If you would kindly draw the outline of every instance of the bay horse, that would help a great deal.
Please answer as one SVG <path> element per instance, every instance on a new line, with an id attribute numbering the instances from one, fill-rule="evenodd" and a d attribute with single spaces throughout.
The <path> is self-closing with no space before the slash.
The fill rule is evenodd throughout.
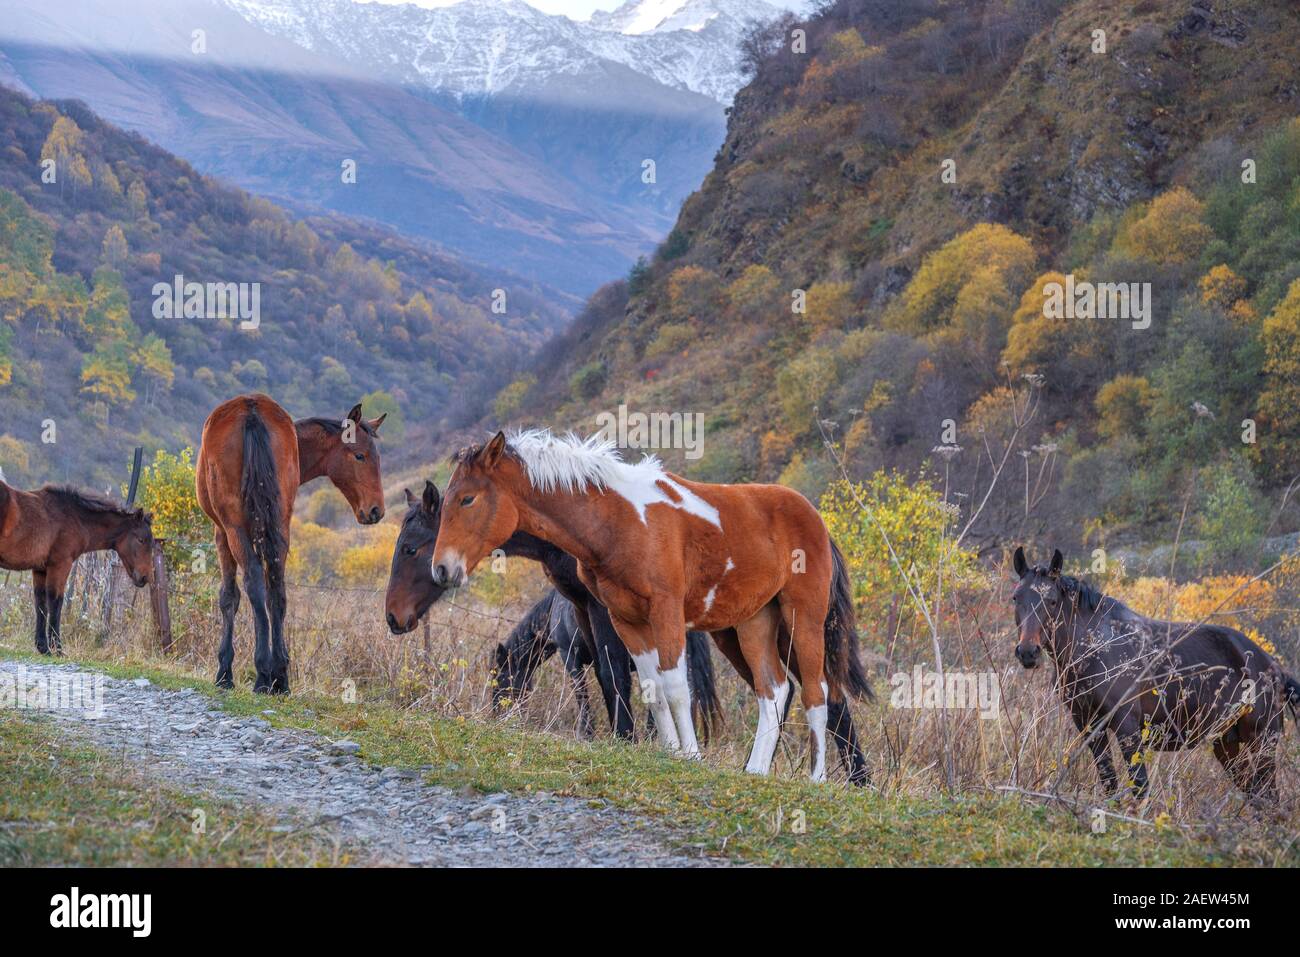
<path id="1" fill-rule="evenodd" d="M 296 422 L 267 395 L 253 394 L 236 397 L 215 408 L 204 424 L 196 467 L 196 488 L 199 504 L 212 521 L 222 578 L 219 603 L 224 622 L 215 683 L 224 688 L 233 687 L 233 629 L 240 601 L 235 572 L 240 569 L 253 614 L 256 674 L 255 693 L 289 693 L 288 652 L 283 633 L 286 599 L 283 571 L 289 548 L 290 519 L 299 486 L 324 475 L 343 493 L 360 524 L 375 524 L 384 516 L 384 506 L 377 435 L 385 416 L 366 422 L 359 403 L 341 420 L 310 418 Z"/>
<path id="2" fill-rule="evenodd" d="M 559 595 L 573 607 L 573 618 L 582 640 L 575 661 L 589 662 L 595 670 L 611 727 L 618 738 L 633 739 L 636 726 L 630 709 L 633 663 L 612 625 L 608 612 L 579 579 L 576 560 L 550 543 L 520 531 L 502 545 L 503 554 L 537 561 Z M 433 582 L 432 559 L 440 521 L 442 500 L 435 484 L 427 480 L 421 498 L 404 489 L 408 509 L 394 549 L 386 595 L 386 620 L 393 634 L 408 633 L 448 589 Z M 716 697 L 711 657 L 706 654 L 693 657 L 697 668 L 688 675 L 700 706 L 701 723 L 707 735 L 710 723 L 720 720 L 720 705 Z M 498 650 L 498 675 L 523 674 L 522 658 L 502 661 Z"/>
<path id="3" fill-rule="evenodd" d="M 33 491 L 16 490 L 0 480 L 0 569 L 32 572 L 36 618 L 35 645 L 39 654 L 61 654 L 61 615 L 68 576 L 76 559 L 86 553 L 103 550 L 115 550 L 135 586 L 143 587 L 152 575 L 153 538 L 150 515 L 140 508 L 129 508 L 97 493 L 65 485 L 47 485 Z"/>
<path id="4" fill-rule="evenodd" d="M 1105 792 L 1109 795 L 1119 790 L 1107 732 L 1113 734 L 1132 773 L 1130 784 L 1138 800 L 1149 792 L 1149 777 L 1145 763 L 1137 756 L 1147 748 L 1176 752 L 1209 741 L 1215 755 L 1238 787 L 1253 801 L 1276 802 L 1275 744 L 1282 733 L 1286 706 L 1295 714 L 1300 701 L 1300 686 L 1272 657 L 1241 632 L 1222 625 L 1160 621 L 1143 616 L 1077 578 L 1062 573 L 1063 554 L 1055 549 L 1049 565 L 1028 566 L 1022 546 L 1014 553 L 1013 566 L 1019 580 L 1012 594 L 1019 640 L 1014 653 L 1026 670 L 1038 666 L 1044 647 L 1056 667 L 1058 689 L 1093 756 Z"/>
<path id="5" fill-rule="evenodd" d="M 685 664 L 685 631 L 706 630 L 759 697 L 759 722 L 746 770 L 761 775 L 770 770 L 793 677 L 800 682 L 810 738 L 810 777 L 825 781 L 829 709 L 834 708 L 833 736 L 854 753 L 851 780 L 864 768 L 845 696 L 866 693 L 852 613 L 830 616 L 832 592 L 837 586 L 835 548 L 817 510 L 799 492 L 776 485 L 717 485 L 692 482 L 664 470 L 653 455 L 634 464 L 623 461 L 613 442 L 598 435 L 585 439 L 531 429 L 507 437 L 500 431 L 486 444 L 461 450 L 447 491 L 433 561 L 434 582 L 444 586 L 461 584 L 484 558 L 519 530 L 552 543 L 578 560 L 579 578 L 609 611 L 615 629 L 633 658 L 661 740 L 671 750 L 698 757 Z"/>
<path id="6" fill-rule="evenodd" d="M 552 588 L 529 611 L 494 652 L 496 682 L 493 688 L 493 705 L 495 710 L 521 699 L 531 692 L 538 670 L 551 656 L 559 656 L 573 689 L 578 709 L 578 731 L 580 738 L 589 739 L 595 734 L 584 671 L 595 663 L 578 622 L 579 614 L 575 605 Z M 687 633 L 687 669 L 696 721 L 702 729 L 706 744 L 711 731 L 711 717 L 716 718 L 719 710 L 707 633 L 695 631 Z M 624 651 L 622 658 L 630 669 L 630 660 Z"/>

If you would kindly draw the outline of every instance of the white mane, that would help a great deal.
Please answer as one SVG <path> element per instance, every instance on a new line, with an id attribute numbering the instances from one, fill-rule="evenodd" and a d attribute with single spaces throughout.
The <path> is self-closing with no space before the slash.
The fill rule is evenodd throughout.
<path id="1" fill-rule="evenodd" d="M 571 432 L 559 437 L 546 428 L 515 431 L 508 437 L 507 444 L 523 464 L 532 486 L 542 492 L 556 491 L 580 492 L 590 487 L 601 490 L 639 480 L 653 480 L 663 475 L 662 465 L 656 456 L 648 455 L 636 464 L 623 461 L 614 441 L 598 433 L 583 439 Z"/>
<path id="2" fill-rule="evenodd" d="M 531 485 L 540 492 L 549 493 L 557 490 L 576 493 L 591 488 L 615 493 L 630 503 L 643 523 L 647 521 L 646 511 L 649 505 L 661 504 L 690 513 L 721 529 L 720 515 L 713 505 L 668 476 L 657 456 L 647 455 L 635 464 L 623 460 L 614 441 L 598 433 L 583 440 L 571 432 L 559 437 L 544 428 L 514 432 L 507 440 L 507 445 L 522 463 Z"/>

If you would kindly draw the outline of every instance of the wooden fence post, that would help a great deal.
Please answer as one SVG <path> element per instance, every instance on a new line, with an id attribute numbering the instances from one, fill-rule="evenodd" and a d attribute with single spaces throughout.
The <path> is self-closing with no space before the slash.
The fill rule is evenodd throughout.
<path id="1" fill-rule="evenodd" d="M 154 540 L 152 555 L 152 572 L 149 585 L 154 624 L 160 638 L 161 648 L 164 653 L 170 653 L 173 641 L 168 600 L 169 592 L 169 584 L 167 568 L 162 540 Z"/>

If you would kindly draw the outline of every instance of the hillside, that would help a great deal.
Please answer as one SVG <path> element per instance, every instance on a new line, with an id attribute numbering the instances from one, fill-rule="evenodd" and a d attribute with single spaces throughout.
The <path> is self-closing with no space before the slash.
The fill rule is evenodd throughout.
<path id="1" fill-rule="evenodd" d="M 478 414 L 475 405 L 566 319 L 561 295 L 502 273 L 490 275 L 374 226 L 335 217 L 297 218 L 271 203 L 204 177 L 185 162 L 101 120 L 78 102 L 37 102 L 0 87 L 0 418 L 0 466 L 11 483 L 63 480 L 119 484 L 132 445 L 176 449 L 196 442 L 202 421 L 214 405 L 236 393 L 268 389 L 295 414 L 343 415 L 361 396 L 382 392 L 377 401 L 400 410 L 413 448 L 431 425 L 452 425 Z M 154 286 L 171 286 L 179 274 L 186 282 L 242 284 L 247 306 L 258 283 L 257 328 L 242 328 L 241 318 L 220 318 L 204 304 L 199 314 L 167 316 Z M 505 290 L 504 313 L 492 311 L 495 289 Z"/>
<path id="2" fill-rule="evenodd" d="M 712 480 L 780 479 L 816 496 L 838 472 L 822 443 L 830 435 L 852 478 L 886 468 L 933 475 L 969 520 L 1010 444 L 1003 472 L 970 534 L 981 550 L 1030 537 L 1077 545 L 1120 544 L 1181 532 L 1216 540 L 1218 561 L 1253 561 L 1250 542 L 1300 525 L 1287 488 L 1300 469 L 1297 381 L 1300 354 L 1300 98 L 1294 70 L 1300 19 L 1291 3 L 1189 0 L 912 3 L 836 0 L 804 24 L 808 52 L 799 53 L 789 23 L 751 34 L 745 47 L 758 73 L 737 98 L 717 163 L 653 259 L 595 295 L 568 334 L 546 346 L 533 372 L 500 397 L 499 417 L 552 421 L 592 431 L 596 412 L 618 407 L 702 414 L 707 427 L 702 459 L 665 456 L 685 473 Z M 1149 320 L 1046 317 L 1045 290 L 1068 281 L 1141 283 Z"/>

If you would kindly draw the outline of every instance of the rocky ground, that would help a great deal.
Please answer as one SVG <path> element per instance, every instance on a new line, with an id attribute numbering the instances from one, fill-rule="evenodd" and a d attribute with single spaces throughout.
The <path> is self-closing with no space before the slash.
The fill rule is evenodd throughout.
<path id="1" fill-rule="evenodd" d="M 346 740 L 330 741 L 309 732 L 273 727 L 264 717 L 238 717 L 223 712 L 212 699 L 193 689 L 166 690 L 142 678 L 131 680 L 103 676 L 103 716 L 91 718 L 83 709 L 63 708 L 28 712 L 105 751 L 122 757 L 144 777 L 190 793 L 252 803 L 282 819 L 284 828 L 317 827 L 345 842 L 367 864 L 409 866 L 696 866 L 723 863 L 674 849 L 671 835 L 646 820 L 611 807 L 546 793 L 482 795 L 471 789 L 460 791 L 425 785 L 419 770 L 377 767 L 360 760 L 357 744 Z M 28 680 L 81 670 L 72 665 L 0 661 L 0 670 Z"/>

